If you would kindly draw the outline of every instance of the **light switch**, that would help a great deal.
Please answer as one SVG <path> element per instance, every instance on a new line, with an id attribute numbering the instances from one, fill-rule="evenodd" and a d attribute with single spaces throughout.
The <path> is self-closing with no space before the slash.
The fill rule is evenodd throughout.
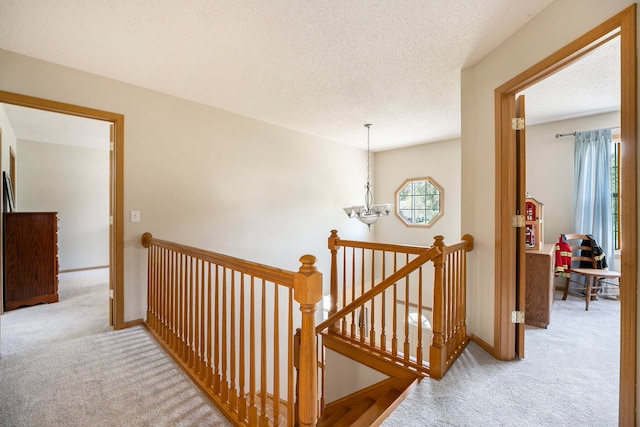
<path id="1" fill-rule="evenodd" d="M 140 211 L 136 210 L 132 210 L 130 213 L 130 222 L 132 223 L 136 223 L 140 222 Z"/>

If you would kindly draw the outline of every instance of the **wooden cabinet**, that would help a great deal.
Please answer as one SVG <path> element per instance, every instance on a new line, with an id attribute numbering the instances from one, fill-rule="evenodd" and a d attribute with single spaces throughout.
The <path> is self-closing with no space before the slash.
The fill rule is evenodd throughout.
<path id="1" fill-rule="evenodd" d="M 50 303 L 58 301 L 58 279 L 57 212 L 4 212 L 4 304 L 5 310 L 11 310 L 23 306 L 28 306 L 40 303 Z"/>
<path id="2" fill-rule="evenodd" d="M 525 323 L 533 326 L 546 328 L 550 321 L 550 317 L 554 296 L 554 244 L 543 244 L 540 250 L 528 250 L 526 253 L 526 285 L 525 308 Z"/>

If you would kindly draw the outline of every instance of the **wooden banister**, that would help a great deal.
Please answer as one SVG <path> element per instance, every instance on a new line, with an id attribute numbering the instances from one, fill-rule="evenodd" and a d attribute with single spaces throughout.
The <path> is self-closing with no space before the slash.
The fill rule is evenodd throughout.
<path id="1" fill-rule="evenodd" d="M 473 237 L 465 234 L 459 243 L 445 245 L 443 236 L 435 236 L 433 244 L 429 247 L 341 240 L 333 229 L 328 240 L 331 259 L 330 305 L 327 319 L 317 326 L 316 331 L 337 334 L 341 338 L 423 374 L 436 378 L 441 378 L 468 341 L 466 330 L 466 253 L 473 249 Z M 343 259 L 337 260 L 341 250 Z M 426 274 L 430 267 L 433 274 Z"/>
<path id="2" fill-rule="evenodd" d="M 315 426 L 318 421 L 318 409 L 324 407 L 324 395 L 318 396 L 319 368 L 324 391 L 324 359 L 318 360 L 319 333 L 326 331 L 347 343 L 370 349 L 375 356 L 396 364 L 396 369 L 408 369 L 415 373 L 441 378 L 468 341 L 465 322 L 466 276 L 466 252 L 473 250 L 473 237 L 464 235 L 461 242 L 447 246 L 442 236 L 437 236 L 432 247 L 424 247 L 342 240 L 333 229 L 327 243 L 331 252 L 331 274 L 329 312 L 328 319 L 315 326 L 317 305 L 322 299 L 322 276 L 315 266 L 316 258 L 311 255 L 301 256 L 299 270 L 294 272 L 155 238 L 149 233 L 142 234 L 141 243 L 148 250 L 146 326 L 154 337 L 235 425 L 288 425 Z M 426 280 L 429 262 L 433 262 L 433 284 Z M 431 326 L 425 323 L 431 313 Z M 297 308 L 301 316 L 293 316 Z"/>
<path id="3" fill-rule="evenodd" d="M 299 271 L 292 272 L 188 246 L 154 238 L 149 232 L 141 236 L 141 244 L 148 249 L 147 290 L 147 318 L 145 324 L 154 337 L 216 405 L 226 417 L 236 425 L 257 426 L 291 425 L 316 426 L 318 413 L 317 344 L 314 319 L 317 303 L 322 299 L 322 276 L 315 266 L 316 258 L 310 254 L 301 257 Z M 295 336 L 294 305 L 298 305 L 301 313 L 299 338 Z M 273 316 L 273 312 L 288 317 Z"/>

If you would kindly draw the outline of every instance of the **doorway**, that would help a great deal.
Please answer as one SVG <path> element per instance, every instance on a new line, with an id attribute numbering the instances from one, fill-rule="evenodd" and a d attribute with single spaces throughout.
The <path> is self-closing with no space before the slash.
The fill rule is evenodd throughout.
<path id="1" fill-rule="evenodd" d="M 109 158 L 109 260 L 109 279 L 110 301 L 109 305 L 110 317 L 110 322 L 114 329 L 121 329 L 128 326 L 124 321 L 123 261 L 123 190 L 124 130 L 124 116 L 119 114 L 27 96 L 8 92 L 0 91 L 0 103 L 9 104 L 103 121 L 111 124 L 111 144 Z"/>
<path id="2" fill-rule="evenodd" d="M 499 308 L 496 312 L 496 339 L 495 354 L 499 359 L 510 360 L 514 358 L 517 330 L 510 322 L 511 312 L 516 309 L 516 259 L 525 250 L 516 244 L 516 233 L 511 226 L 511 217 L 514 213 L 517 189 L 509 182 L 514 182 L 518 173 L 515 158 L 515 132 L 511 128 L 511 119 L 515 112 L 515 94 L 553 74 L 594 49 L 613 36 L 619 35 L 621 42 L 621 112 L 620 183 L 621 187 L 620 236 L 622 250 L 620 270 L 622 274 L 620 337 L 620 376 L 619 425 L 635 425 L 636 379 L 637 302 L 636 298 L 637 274 L 635 267 L 637 256 L 636 159 L 637 108 L 636 27 L 635 20 L 636 8 L 634 4 L 495 90 L 496 108 L 499 112 L 496 116 L 496 233 L 502 244 L 496 255 L 496 301 Z"/>

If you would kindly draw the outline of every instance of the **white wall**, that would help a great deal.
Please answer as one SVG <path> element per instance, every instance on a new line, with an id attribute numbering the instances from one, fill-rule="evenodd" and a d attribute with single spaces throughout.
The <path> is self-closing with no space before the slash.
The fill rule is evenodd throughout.
<path id="1" fill-rule="evenodd" d="M 374 227 L 376 232 L 376 240 L 383 242 L 430 246 L 433 242 L 433 236 L 443 235 L 446 243 L 457 243 L 466 231 L 461 229 L 461 144 L 459 139 L 455 139 L 375 153 L 375 199 L 377 203 L 391 202 L 396 207 L 395 193 L 407 178 L 431 177 L 444 189 L 444 215 L 429 228 L 408 227 L 393 213 L 379 220 Z"/>
<path id="2" fill-rule="evenodd" d="M 387 375 L 368 367 L 354 360 L 344 356 L 329 349 L 325 350 L 325 399 L 327 404 L 339 399 L 389 378 Z"/>
<path id="3" fill-rule="evenodd" d="M 612 0 L 605 2 L 598 0 L 556 0 L 480 62 L 462 71 L 462 229 L 475 237 L 475 247 L 468 260 L 469 279 L 468 331 L 489 343 L 494 343 L 495 273 L 495 254 L 500 242 L 495 241 L 495 101 L 494 90 L 498 87 L 629 6 L 630 2 L 626 0 Z"/>
<path id="4" fill-rule="evenodd" d="M 87 268 L 106 266 L 109 262 L 109 140 L 105 141 L 104 149 L 85 148 L 76 146 L 19 140 L 17 155 L 17 182 L 19 190 L 17 197 L 17 209 L 22 212 L 39 211 L 58 212 L 59 228 L 58 232 L 59 262 L 60 270 Z"/>
<path id="5" fill-rule="evenodd" d="M 543 220 L 544 238 L 543 243 L 556 243 L 559 234 L 576 232 L 573 228 L 573 214 L 574 192 L 573 176 L 574 172 L 574 136 L 555 138 L 556 134 L 572 133 L 576 131 L 584 131 L 605 128 L 620 127 L 620 115 L 618 111 L 610 113 L 553 122 L 527 127 L 526 134 L 527 143 L 526 154 L 526 190 L 531 196 L 543 204 L 544 216 Z"/>
<path id="6" fill-rule="evenodd" d="M 144 317 L 146 300 L 146 254 L 140 244 L 140 236 L 147 231 L 158 237 L 296 271 L 299 257 L 306 253 L 315 254 L 326 285 L 329 277 L 329 255 L 326 242 L 332 228 L 338 229 L 342 238 L 369 240 L 373 238 L 362 224 L 346 217 L 341 208 L 362 199 L 362 171 L 366 171 L 366 151 L 353 148 L 213 108 L 6 51 L 0 49 L 0 80 L 3 90 L 123 114 L 125 118 L 124 153 L 124 273 L 125 321 Z M 129 210 L 141 210 L 141 223 L 128 223 Z"/>
<path id="7" fill-rule="evenodd" d="M 2 160 L 1 169 L 9 174 L 10 156 L 10 147 L 17 151 L 17 139 L 5 110 L 3 106 L 0 103 L 0 127 L 2 130 L 2 147 L 0 147 L 2 151 L 1 156 Z"/>

